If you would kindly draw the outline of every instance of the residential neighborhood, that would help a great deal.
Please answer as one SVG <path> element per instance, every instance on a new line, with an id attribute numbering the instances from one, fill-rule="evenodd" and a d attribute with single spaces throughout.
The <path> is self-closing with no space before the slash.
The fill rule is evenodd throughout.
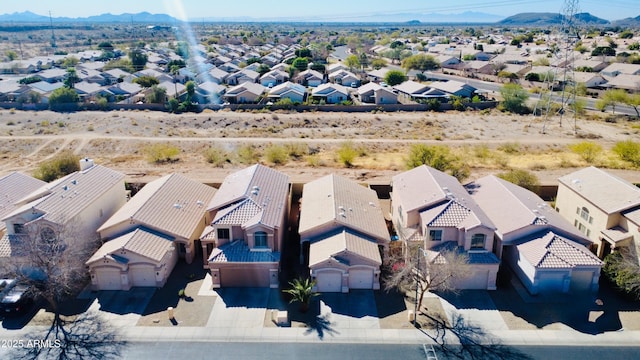
<path id="1" fill-rule="evenodd" d="M 199 5 L 197 22 L 192 3 L 164 3 L 166 14 L 152 14 L 145 1 L 128 6 L 145 12 L 67 18 L 49 9 L 46 17 L 4 4 L 17 12 L 0 15 L 0 341 L 0 358 L 160 358 L 171 357 L 266 358 L 270 357 L 452 359 L 629 358 L 640 337 L 640 19 L 607 20 L 577 10 L 578 0 L 565 0 L 560 13 L 525 12 L 500 19 L 473 10 L 488 5 L 464 3 L 464 16 L 483 20 L 446 22 L 459 16 L 443 5 L 387 4 L 398 8 L 362 15 L 362 4 L 326 2 L 292 18 L 290 7 L 249 1 L 245 4 L 217 4 L 215 17 L 209 5 Z M 423 22 L 429 10 L 439 21 Z M 631 5 L 613 2 L 610 10 Z"/>

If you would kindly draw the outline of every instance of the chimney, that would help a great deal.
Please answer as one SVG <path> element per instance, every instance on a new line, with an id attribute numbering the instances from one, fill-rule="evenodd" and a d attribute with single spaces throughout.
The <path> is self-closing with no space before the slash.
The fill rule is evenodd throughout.
<path id="1" fill-rule="evenodd" d="M 94 166 L 94 162 L 92 159 L 86 158 L 84 158 L 80 160 L 80 171 L 84 171 L 89 169 Z"/>

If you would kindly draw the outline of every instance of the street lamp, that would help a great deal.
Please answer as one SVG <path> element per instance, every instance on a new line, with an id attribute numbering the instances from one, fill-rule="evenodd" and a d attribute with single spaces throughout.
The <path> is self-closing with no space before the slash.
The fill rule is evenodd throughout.
<path id="1" fill-rule="evenodd" d="M 417 325 L 418 303 L 418 290 L 419 284 L 420 278 L 419 280 L 420 262 L 420 254 L 425 257 L 427 256 L 427 251 L 423 249 L 420 247 L 417 248 L 416 257 L 416 262 L 415 273 L 416 283 L 415 300 L 414 317 L 413 322 L 415 327 Z"/>

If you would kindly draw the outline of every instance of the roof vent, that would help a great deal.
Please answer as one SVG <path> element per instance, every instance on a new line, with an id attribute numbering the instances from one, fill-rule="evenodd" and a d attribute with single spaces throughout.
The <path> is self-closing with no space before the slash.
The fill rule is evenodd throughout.
<path id="1" fill-rule="evenodd" d="M 258 190 L 253 190 L 252 189 L 251 194 L 255 196 L 258 195 Z"/>
<path id="2" fill-rule="evenodd" d="M 63 189 L 65 191 L 69 190 L 69 188 L 67 185 L 63 186 L 62 190 Z"/>
<path id="3" fill-rule="evenodd" d="M 70 182 L 74 185 L 77 185 L 78 183 L 79 182 L 75 179 L 74 179 Z"/>
<path id="4" fill-rule="evenodd" d="M 345 211 L 345 207 L 341 205 L 342 206 L 340 206 L 337 208 L 343 212 Z"/>
<path id="5" fill-rule="evenodd" d="M 338 214 L 341 216 L 346 218 L 346 213 L 343 211 L 342 211 Z"/>
<path id="6" fill-rule="evenodd" d="M 374 207 L 375 207 L 375 203 L 373 202 L 369 202 L 369 206 Z"/>
<path id="7" fill-rule="evenodd" d="M 177 209 L 182 209 L 183 206 L 181 204 L 177 203 L 176 203 L 172 206 Z"/>
<path id="8" fill-rule="evenodd" d="M 197 206 L 202 207 L 204 204 L 205 203 L 201 200 L 197 200 L 196 202 Z"/>

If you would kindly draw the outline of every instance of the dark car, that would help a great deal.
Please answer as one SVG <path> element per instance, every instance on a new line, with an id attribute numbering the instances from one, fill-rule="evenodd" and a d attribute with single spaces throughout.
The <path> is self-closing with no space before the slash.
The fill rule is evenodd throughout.
<path id="1" fill-rule="evenodd" d="M 3 296 L 0 302 L 0 313 L 4 315 L 8 315 L 21 313 L 27 310 L 33 303 L 33 299 L 29 292 L 29 286 L 21 284 L 17 284 L 10 289 L 8 293 Z"/>

